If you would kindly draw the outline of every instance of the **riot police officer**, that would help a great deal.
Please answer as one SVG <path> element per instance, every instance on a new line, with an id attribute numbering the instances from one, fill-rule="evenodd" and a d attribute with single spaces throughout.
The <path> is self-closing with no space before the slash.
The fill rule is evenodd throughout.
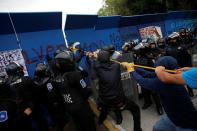
<path id="1" fill-rule="evenodd" d="M 157 111 L 158 114 L 161 115 L 163 114 L 163 109 L 161 103 L 160 98 L 157 93 L 151 92 L 152 91 L 146 89 L 142 87 L 142 91 L 144 98 L 145 103 L 143 107 L 141 108 L 145 109 L 149 107 L 152 103 L 151 96 L 152 96 L 155 102 Z M 160 56 L 160 51 L 158 47 L 157 47 L 155 42 L 153 41 L 149 43 L 148 51 L 147 51 L 146 55 L 147 61 L 148 59 L 147 66 L 153 67 L 155 63 L 155 62 Z"/>
<path id="2" fill-rule="evenodd" d="M 171 34 L 172 35 L 169 35 L 166 41 L 167 41 L 166 54 L 167 56 L 171 56 L 175 58 L 178 62 L 179 67 L 181 64 L 182 66 L 182 62 L 183 63 L 181 59 L 183 59 L 183 57 L 181 53 L 183 49 L 180 45 L 180 40 L 179 35 L 175 35 Z"/>
<path id="3" fill-rule="evenodd" d="M 189 48 L 192 44 L 192 42 L 193 38 L 191 37 L 193 37 L 191 32 L 187 29 L 186 28 L 182 28 L 179 30 L 180 40 L 181 44 L 185 46 L 187 48 Z"/>
<path id="4" fill-rule="evenodd" d="M 34 75 L 34 82 L 37 96 L 36 103 L 37 110 L 36 115 L 37 121 L 39 121 L 40 130 L 48 130 L 53 127 L 54 129 L 56 126 L 57 130 L 58 131 L 63 131 L 64 127 L 68 121 L 68 117 L 66 114 L 61 97 L 56 87 L 54 86 L 52 77 L 48 66 L 43 63 L 38 63 L 40 64 L 37 64 Z"/>
<path id="5" fill-rule="evenodd" d="M 159 40 L 158 38 L 157 45 L 159 52 L 158 57 L 160 57 L 165 56 L 166 52 L 165 53 L 166 49 L 165 51 L 166 46 L 165 41 L 163 38 L 160 38 Z"/>
<path id="6" fill-rule="evenodd" d="M 15 102 L 13 100 L 12 102 L 11 96 L 11 92 L 10 88 L 7 87 L 10 87 L 6 84 L 6 80 L 4 76 L 1 76 L 0 79 L 0 117 L 1 115 L 0 120 L 0 130 L 3 131 L 9 131 L 14 130 L 15 127 L 14 126 L 16 111 L 16 109 L 17 107 Z"/>
<path id="7" fill-rule="evenodd" d="M 87 89 L 87 85 L 82 76 L 81 72 L 76 71 L 75 69 L 75 65 L 71 52 L 67 51 L 65 51 L 60 53 L 55 56 L 56 64 L 57 67 L 60 72 L 60 74 L 55 80 L 58 85 L 59 85 L 58 89 L 59 89 L 64 102 L 65 108 L 66 106 L 66 111 L 70 114 L 77 128 L 81 131 L 94 131 L 96 130 L 94 121 L 94 117 L 87 100 L 90 94 L 90 91 L 88 87 Z"/>
<path id="8" fill-rule="evenodd" d="M 6 68 L 6 72 L 8 76 L 7 83 L 9 85 L 8 89 L 9 88 L 11 92 L 10 100 L 15 103 L 16 107 L 16 110 L 14 120 L 14 126 L 13 124 L 14 130 L 26 130 L 30 131 L 33 130 L 32 125 L 32 119 L 34 103 L 34 97 L 33 82 L 30 77 L 26 76 L 24 76 L 23 68 L 19 63 L 15 62 L 11 62 Z"/>
<path id="9" fill-rule="evenodd" d="M 185 34 L 185 29 L 183 33 L 182 31 L 182 35 L 180 38 L 180 35 L 173 35 L 173 33 L 170 35 L 169 36 L 167 40 L 166 55 L 174 57 L 177 61 L 178 63 L 178 65 L 181 69 L 181 67 L 185 67 L 189 66 L 190 67 L 192 62 L 191 61 L 191 56 L 188 52 L 187 45 L 188 44 L 184 43 L 187 40 L 183 34 Z M 189 86 L 188 89 L 190 96 L 194 96 L 192 89 Z"/>

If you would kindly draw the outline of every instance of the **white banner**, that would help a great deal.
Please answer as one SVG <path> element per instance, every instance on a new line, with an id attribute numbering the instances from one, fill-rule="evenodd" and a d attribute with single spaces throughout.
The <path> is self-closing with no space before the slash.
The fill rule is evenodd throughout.
<path id="1" fill-rule="evenodd" d="M 160 38 L 164 37 L 162 36 L 161 27 L 155 26 L 150 26 L 148 27 L 147 27 L 139 29 L 140 35 L 142 40 L 143 39 L 152 38 L 155 42 Z"/>
<path id="2" fill-rule="evenodd" d="M 22 55 L 21 50 L 22 49 L 18 49 L 14 50 L 4 51 L 0 52 L 0 76 L 2 76 L 6 75 L 6 71 L 5 69 L 8 64 L 13 61 L 17 62 L 21 65 L 23 66 L 24 70 L 25 76 L 28 76 L 27 67 L 26 69 L 25 61 Z"/>

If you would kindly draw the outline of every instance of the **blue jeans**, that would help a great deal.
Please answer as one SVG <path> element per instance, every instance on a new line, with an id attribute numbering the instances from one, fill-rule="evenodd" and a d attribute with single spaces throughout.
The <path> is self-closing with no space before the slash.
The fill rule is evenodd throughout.
<path id="1" fill-rule="evenodd" d="M 153 127 L 153 131 L 197 131 L 196 129 L 191 129 L 178 127 L 172 122 L 171 121 L 166 115 L 162 115 L 164 116 L 161 116 L 160 120 L 156 122 L 156 123 Z"/>

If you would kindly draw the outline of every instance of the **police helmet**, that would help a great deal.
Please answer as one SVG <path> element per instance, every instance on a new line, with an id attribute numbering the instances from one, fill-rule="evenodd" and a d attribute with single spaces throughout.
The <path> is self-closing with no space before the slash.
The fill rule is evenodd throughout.
<path id="1" fill-rule="evenodd" d="M 58 54 L 62 52 L 62 50 L 57 49 L 54 54 L 54 57 Z"/>
<path id="2" fill-rule="evenodd" d="M 103 47 L 102 46 L 102 50 L 108 51 L 110 54 L 111 55 L 114 53 L 115 49 L 114 45 L 111 44 Z"/>
<path id="3" fill-rule="evenodd" d="M 159 38 L 157 42 L 158 45 L 160 43 L 163 44 L 165 43 L 165 40 L 162 38 Z"/>
<path id="4" fill-rule="evenodd" d="M 180 34 L 178 32 L 174 32 L 168 36 L 167 39 L 167 44 L 178 44 L 178 43 L 180 39 Z"/>
<path id="5" fill-rule="evenodd" d="M 16 76 L 23 76 L 24 75 L 23 66 L 21 65 L 17 62 L 10 62 L 8 66 L 6 68 L 6 72 L 9 77 L 11 75 Z"/>
<path id="6" fill-rule="evenodd" d="M 35 70 L 35 74 L 34 75 L 38 77 L 45 77 L 50 76 L 50 71 L 48 67 L 48 66 L 43 63 L 39 63 L 39 65 L 38 63 Z"/>
<path id="7" fill-rule="evenodd" d="M 74 69 L 75 65 L 73 58 L 73 56 L 71 52 L 69 51 L 64 51 L 60 53 L 55 56 L 56 66 L 57 64 L 57 66 L 60 70 L 61 71 L 65 72 L 66 71 L 70 71 Z"/>
<path id="8" fill-rule="evenodd" d="M 123 46 L 122 47 L 123 52 L 124 51 L 129 51 L 127 50 L 131 49 L 131 46 L 129 42 L 125 42 Z"/>
<path id="9" fill-rule="evenodd" d="M 185 28 L 181 28 L 179 32 L 181 38 L 184 38 L 188 36 L 189 34 L 189 33 L 188 29 Z"/>
<path id="10" fill-rule="evenodd" d="M 181 28 L 179 31 L 179 33 L 184 33 L 188 30 L 185 28 Z"/>
<path id="11" fill-rule="evenodd" d="M 71 52 L 69 51 L 65 51 L 58 53 L 55 57 L 56 61 L 58 59 L 63 59 L 67 61 L 73 61 L 73 57 Z"/>
<path id="12" fill-rule="evenodd" d="M 161 39 L 158 39 L 157 44 L 158 47 L 165 47 L 165 40 L 163 38 L 159 38 Z"/>

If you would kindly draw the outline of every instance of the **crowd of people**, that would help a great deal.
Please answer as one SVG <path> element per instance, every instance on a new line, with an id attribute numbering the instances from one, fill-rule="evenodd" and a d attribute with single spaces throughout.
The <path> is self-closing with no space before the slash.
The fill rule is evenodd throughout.
<path id="1" fill-rule="evenodd" d="M 98 79 L 98 91 L 97 106 L 100 113 L 98 119 L 98 125 L 102 125 L 110 111 L 114 112 L 117 124 L 121 124 L 123 119 L 121 112 L 124 110 L 129 110 L 133 116 L 134 126 L 133 131 L 142 131 L 141 124 L 141 118 L 140 107 L 135 101 L 130 99 L 126 96 L 122 86 L 121 75 L 121 66 L 127 70 L 141 87 L 144 100 L 144 104 L 141 109 L 146 109 L 151 106 L 152 102 L 151 95 L 155 102 L 157 111 L 159 115 L 163 115 L 159 121 L 153 127 L 154 131 L 197 131 L 197 112 L 192 103 L 190 97 L 194 96 L 192 88 L 197 88 L 196 73 L 197 68 L 192 68 L 192 61 L 191 57 L 192 49 L 196 42 L 195 38 L 196 34 L 189 33 L 187 29 L 181 29 L 179 33 L 175 33 L 169 36 L 166 40 L 161 38 L 157 41 L 148 40 L 144 43 L 136 44 L 134 41 L 125 43 L 122 47 L 122 52 L 115 51 L 114 45 L 107 45 L 95 52 L 84 52 L 81 48 L 74 52 L 71 48 L 63 51 L 58 50 L 54 53 L 54 57 L 47 56 L 47 64 L 41 62 L 36 65 L 34 77 L 24 76 L 23 67 L 16 62 L 11 62 L 6 68 L 7 77 L 0 77 L 0 131 L 22 130 L 31 131 L 63 131 L 65 126 L 72 120 L 76 127 L 80 131 L 96 131 L 96 126 L 95 117 L 89 105 L 88 99 L 92 94 L 91 83 L 93 79 Z M 146 66 L 156 67 L 155 71 L 138 68 L 134 68 L 134 64 L 126 62 L 119 63 L 112 60 L 118 61 L 122 54 L 127 54 L 128 52 L 134 56 L 133 63 Z M 179 73 L 173 74 L 166 72 L 165 69 L 174 70 L 179 69 Z M 81 67 L 79 63 L 83 61 L 87 63 L 86 67 Z"/>

